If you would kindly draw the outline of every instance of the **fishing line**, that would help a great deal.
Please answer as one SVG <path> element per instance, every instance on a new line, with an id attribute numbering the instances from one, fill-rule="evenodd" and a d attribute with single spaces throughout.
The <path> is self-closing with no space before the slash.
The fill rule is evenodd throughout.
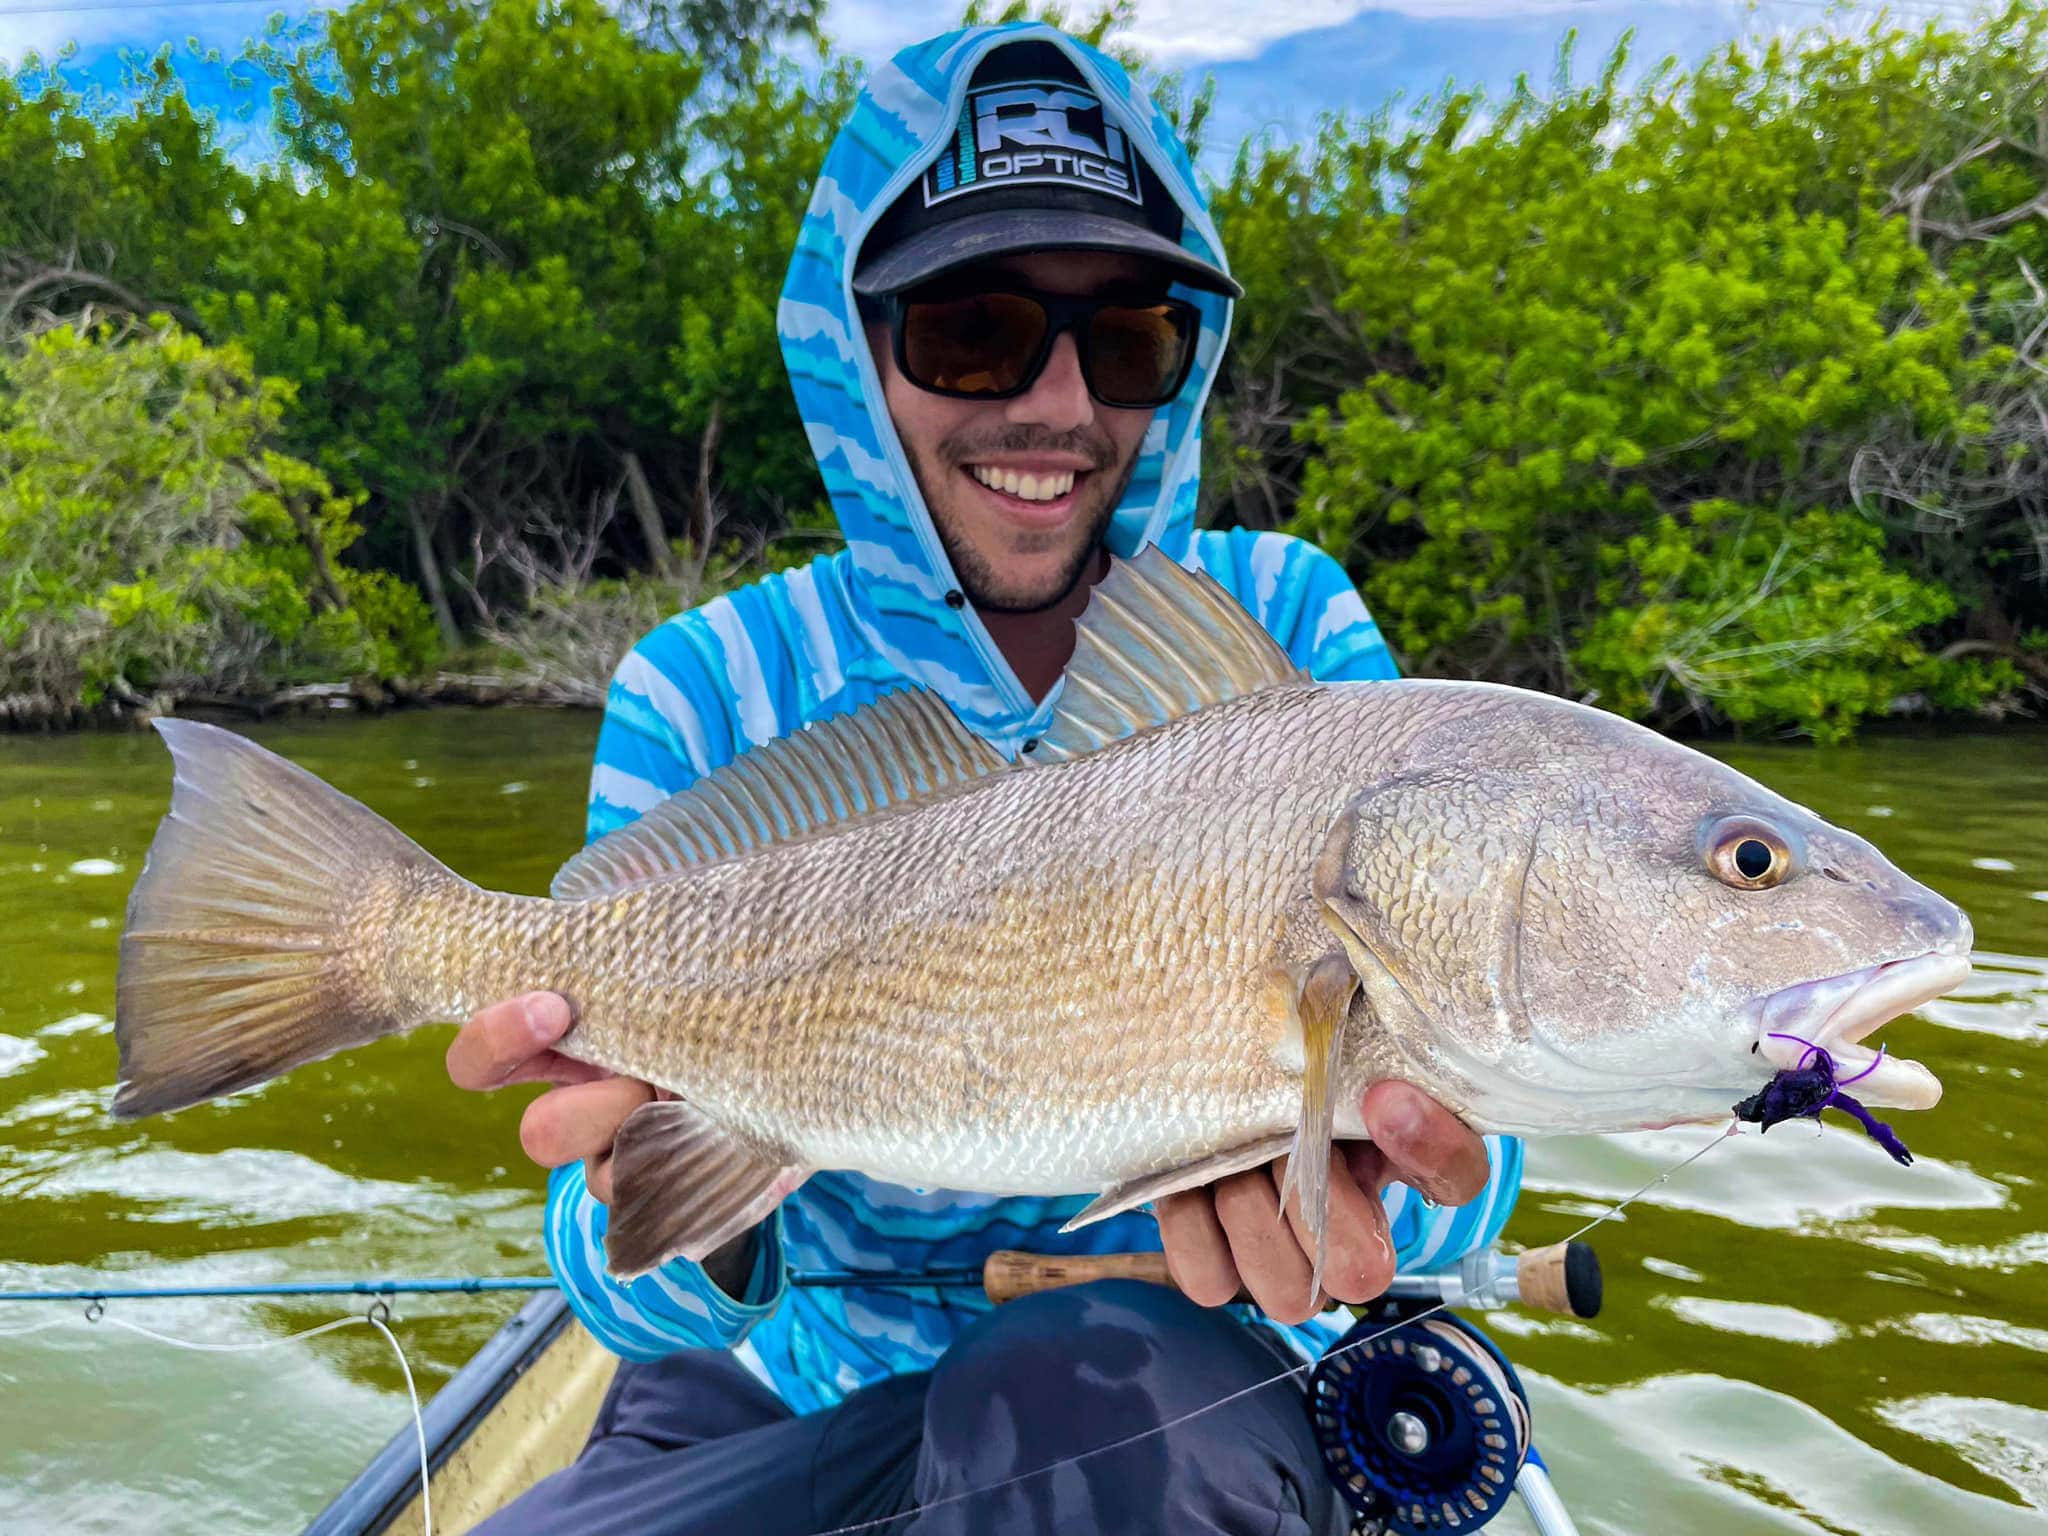
<path id="1" fill-rule="evenodd" d="M 851 1536 L 981 1495 L 993 1493 L 1168 1432 L 1188 1422 L 1276 1384 L 1315 1370 L 1320 1361 L 1346 1354 L 1447 1309 L 1452 1304 L 1447 1299 L 1403 1318 L 1365 1337 L 1325 1352 L 1320 1358 L 1273 1375 L 1164 1422 L 981 1487 L 963 1490 L 894 1514 L 813 1532 L 811 1536 Z M 1570 1234 L 1563 1242 L 1574 1241 L 1604 1222 L 1618 1217 L 1628 1206 L 1739 1133 L 1741 1123 L 1731 1120 L 1727 1129 Z"/>
<path id="2" fill-rule="evenodd" d="M 0 1331 L 0 1340 L 24 1337 L 44 1332 L 62 1325 L 69 1320 L 61 1318 L 17 1329 Z"/>
<path id="3" fill-rule="evenodd" d="M 209 1353 L 245 1353 L 271 1349 L 358 1324 L 369 1324 L 385 1337 L 396 1355 L 408 1392 L 419 1451 L 421 1482 L 423 1536 L 433 1536 L 430 1496 L 431 1478 L 421 1405 L 405 1351 L 386 1321 L 390 1314 L 385 1302 L 377 1302 L 366 1314 L 343 1317 L 281 1337 L 229 1343 L 212 1343 L 178 1338 L 107 1314 L 103 1302 L 95 1301 L 88 1306 L 83 1317 L 88 1324 L 102 1323 L 160 1343 L 189 1351 Z M 0 1336 L 12 1337 L 39 1332 L 57 1325 L 51 1322 Z"/>
<path id="4" fill-rule="evenodd" d="M 389 1341 L 398 1359 L 406 1384 L 413 1417 L 420 1462 L 423 1536 L 433 1536 L 431 1509 L 431 1476 L 421 1408 L 414 1380 L 406 1355 L 394 1333 L 374 1308 L 364 1318 Z"/>

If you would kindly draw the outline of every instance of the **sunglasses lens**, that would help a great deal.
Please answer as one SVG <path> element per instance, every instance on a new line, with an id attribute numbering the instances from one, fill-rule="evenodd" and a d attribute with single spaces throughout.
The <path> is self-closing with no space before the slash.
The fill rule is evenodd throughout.
<path id="1" fill-rule="evenodd" d="M 1194 340 L 1195 324 L 1192 312 L 1183 306 L 1163 304 L 1154 306 L 1106 307 L 1096 313 L 1089 333 L 1090 381 L 1095 394 L 1108 405 L 1130 407 L 1163 405 L 1171 397 L 1178 384 Z"/>
<path id="2" fill-rule="evenodd" d="M 910 302 L 904 307 L 902 321 L 904 369 L 911 380 L 924 387 L 962 394 L 1001 394 L 1017 389 L 1026 377 L 1042 343 L 1048 323 L 1045 311 L 1028 296 L 996 292 L 939 300 Z"/>

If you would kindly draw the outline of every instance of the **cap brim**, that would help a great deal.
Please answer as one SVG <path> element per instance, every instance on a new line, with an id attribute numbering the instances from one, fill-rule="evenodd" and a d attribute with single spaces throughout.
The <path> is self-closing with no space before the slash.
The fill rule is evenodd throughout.
<path id="1" fill-rule="evenodd" d="M 1174 278 L 1193 287 L 1237 299 L 1243 289 L 1224 271 L 1202 260 L 1166 237 L 1121 219 L 1073 210 L 996 210 L 946 222 L 903 241 L 857 268 L 852 286 L 862 296 L 881 296 L 916 286 L 973 263 L 1019 253 L 1060 249 L 1119 252 L 1145 256 L 1170 269 Z"/>

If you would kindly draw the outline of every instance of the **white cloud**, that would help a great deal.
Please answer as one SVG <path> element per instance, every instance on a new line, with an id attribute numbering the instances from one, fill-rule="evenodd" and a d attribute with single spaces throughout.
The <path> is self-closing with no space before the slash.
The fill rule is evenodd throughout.
<path id="1" fill-rule="evenodd" d="M 1136 20 L 1127 38 L 1162 66 L 1199 65 L 1254 58 L 1275 42 L 1304 32 L 1343 24 L 1371 10 L 1421 20 L 1466 21 L 1511 17 L 1584 16 L 1599 0 L 1490 0 L 1207 0 L 1136 0 Z M 195 5 L 150 5 L 129 0 L 40 0 L 66 9 L 30 10 L 39 0 L 0 0 L 0 67 L 15 64 L 30 50 L 49 56 L 71 40 L 85 47 L 121 44 L 143 48 L 193 35 L 227 47 L 260 31 L 265 17 L 275 9 L 303 15 L 322 0 L 211 0 Z M 826 28 L 840 50 L 873 64 L 912 43 L 957 26 L 965 0 L 827 0 Z M 1628 0 L 1644 8 L 1711 13 L 1794 26 L 1828 22 L 1828 0 L 1732 0 Z M 1889 0 L 1894 14 L 1961 17 L 1979 0 Z M 1875 12 L 1881 0 L 1853 0 L 1850 15 Z M 1093 0 L 1065 0 L 1070 11 L 1085 15 Z"/>
<path id="2" fill-rule="evenodd" d="M 871 64 L 879 63 L 906 46 L 956 27 L 966 0 L 842 0 L 826 0 L 825 30 L 840 51 Z"/>
<path id="3" fill-rule="evenodd" d="M 1508 16 L 1538 16 L 1585 9 L 1584 0 L 1294 0 L 1286 5 L 1248 4 L 1243 0 L 1139 0 L 1137 21 L 1129 33 L 1130 40 L 1163 65 L 1215 63 L 1255 57 L 1273 42 L 1302 32 L 1340 25 L 1368 11 L 1388 12 L 1423 20 L 1469 20 Z M 1689 0 L 1640 0 L 1647 4 L 1686 4 Z"/>
<path id="4" fill-rule="evenodd" d="M 1596 0 L 1466 0 L 1293 0 L 1277 5 L 1268 0 L 1136 0 L 1136 20 L 1127 38 L 1163 66 L 1210 64 L 1254 58 L 1275 42 L 1308 31 L 1341 25 L 1369 11 L 1392 13 L 1417 20 L 1470 21 L 1497 18 L 1583 16 L 1601 0 Z M 963 5 L 940 0 L 830 0 L 826 14 L 827 29 L 842 50 L 872 62 L 956 24 Z M 1884 0 L 1852 0 L 1845 15 L 1830 17 L 1833 0 L 1712 0 L 1628 0 L 1638 8 L 1724 15 L 1733 33 L 1759 21 L 1758 10 L 1791 27 L 1851 24 L 1879 9 Z M 1989 0 L 1888 0 L 1893 14 L 1964 19 L 1974 6 Z M 1079 15 L 1090 9 L 1090 0 L 1068 0 L 1068 9 Z M 1606 9 L 1618 8 L 1619 0 L 1607 0 Z"/>
<path id="5" fill-rule="evenodd" d="M 1255 3 L 1251 0 L 1137 0 L 1136 21 L 1127 38 L 1160 64 L 1216 63 L 1254 57 L 1275 41 L 1306 31 L 1340 25 L 1371 9 L 1422 19 L 1461 20 L 1553 14 L 1584 9 L 1585 0 L 1293 0 L 1286 4 Z M 963 5 L 937 0 L 834 0 L 826 10 L 827 29 L 841 49 L 872 62 L 956 24 Z M 1723 0 L 1636 0 L 1653 5 L 1713 5 Z M 1089 0 L 1067 0 L 1070 12 L 1083 15 L 1091 8 Z"/>
<path id="6" fill-rule="evenodd" d="M 45 13 L 0 13 L 0 68 L 11 69 L 18 67 L 28 53 L 36 53 L 48 60 L 68 42 L 73 40 L 83 45 L 126 39 L 136 31 L 134 14 L 102 13 L 78 14 L 52 10 Z"/>
<path id="7" fill-rule="evenodd" d="M 188 36 L 232 54 L 243 40 L 259 36 L 270 13 L 282 11 L 294 18 L 324 7 L 315 0 L 208 0 L 192 5 L 136 3 L 132 0 L 0 0 L 0 69 L 14 69 L 31 50 L 48 60 L 73 41 L 85 50 L 113 46 L 149 51 L 166 42 L 181 46 Z"/>

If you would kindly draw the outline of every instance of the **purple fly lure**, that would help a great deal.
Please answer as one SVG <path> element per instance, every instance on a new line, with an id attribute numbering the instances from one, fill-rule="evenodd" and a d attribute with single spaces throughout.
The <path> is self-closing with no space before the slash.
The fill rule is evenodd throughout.
<path id="1" fill-rule="evenodd" d="M 1808 1047 L 1798 1066 L 1780 1071 L 1764 1088 L 1735 1107 L 1736 1119 L 1759 1124 L 1766 1133 L 1771 1126 L 1792 1118 L 1818 1118 L 1825 1108 L 1836 1107 L 1857 1119 L 1867 1133 L 1899 1164 L 1911 1165 L 1913 1156 L 1889 1125 L 1876 1119 L 1857 1099 L 1842 1090 L 1875 1070 L 1884 1052 L 1853 1077 L 1837 1082 L 1835 1058 L 1824 1048 L 1797 1035 L 1773 1034 L 1771 1038 L 1790 1040 Z"/>

